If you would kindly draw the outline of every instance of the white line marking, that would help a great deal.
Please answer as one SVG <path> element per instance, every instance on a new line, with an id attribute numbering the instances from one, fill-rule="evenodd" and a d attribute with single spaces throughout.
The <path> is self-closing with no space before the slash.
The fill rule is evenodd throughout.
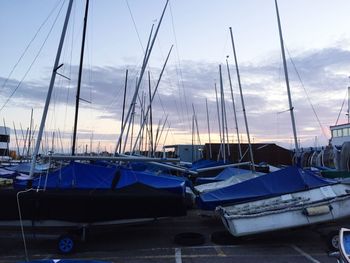
<path id="1" fill-rule="evenodd" d="M 222 249 L 220 249 L 222 248 L 218 246 L 214 246 L 214 248 L 216 251 L 218 256 L 222 257 L 226 257 L 226 255 Z"/>
<path id="2" fill-rule="evenodd" d="M 307 253 L 305 252 L 301 249 L 295 245 L 291 245 L 291 247 L 303 256 L 312 262 L 316 263 L 320 263 L 321 262 L 317 260 Z"/>
<path id="3" fill-rule="evenodd" d="M 181 248 L 175 248 L 175 262 L 178 263 L 182 263 Z"/>

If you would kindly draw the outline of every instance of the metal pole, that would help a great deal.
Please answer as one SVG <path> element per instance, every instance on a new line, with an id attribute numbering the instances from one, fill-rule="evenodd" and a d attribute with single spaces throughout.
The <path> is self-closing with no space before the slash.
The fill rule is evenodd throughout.
<path id="1" fill-rule="evenodd" d="M 78 117 L 79 107 L 80 95 L 81 83 L 83 64 L 84 52 L 85 46 L 86 30 L 87 26 L 88 10 L 89 4 L 89 0 L 86 0 L 85 12 L 84 19 L 84 23 L 82 41 L 79 70 L 78 79 L 78 83 L 76 97 L 75 113 L 74 126 L 73 134 L 72 151 L 72 155 L 75 155 L 76 138 L 77 128 Z"/>
<path id="2" fill-rule="evenodd" d="M 152 96 L 150 105 L 148 105 L 145 115 L 143 119 L 143 123 L 142 126 L 144 126 L 148 117 L 148 114 L 150 110 L 150 106 L 153 101 L 157 91 L 162 77 L 166 66 L 172 50 L 173 46 L 174 45 L 172 45 L 169 51 L 166 59 L 162 68 L 161 72 L 154 90 Z M 134 150 L 141 134 L 140 132 L 139 132 L 136 138 L 135 144 L 134 146 Z"/>
<path id="3" fill-rule="evenodd" d="M 167 0 L 161 16 L 156 30 L 155 34 L 153 38 L 148 52 L 146 51 L 144 62 L 141 69 L 139 80 L 138 84 L 133 97 L 131 105 L 132 103 L 133 105 L 136 101 L 137 96 L 144 73 L 153 47 L 155 41 L 161 24 L 162 20 L 168 4 L 169 0 Z M 125 127 L 125 124 L 122 130 L 117 143 L 117 148 L 119 144 L 120 142 L 121 144 L 121 138 L 122 138 Z M 126 116 L 126 117 L 125 121 L 128 122 L 131 113 L 132 107 L 130 107 Z"/>
<path id="4" fill-rule="evenodd" d="M 124 121 L 125 106 L 126 98 L 127 83 L 128 77 L 128 68 L 126 71 L 125 81 L 124 90 L 123 102 L 122 115 L 121 126 L 121 130 L 123 129 Z M 119 144 L 119 153 L 121 153 L 121 144 Z M 117 153 L 117 148 L 116 151 Z"/>
<path id="5" fill-rule="evenodd" d="M 295 149 L 297 155 L 299 153 L 299 149 L 297 137 L 295 121 L 294 114 L 294 108 L 292 104 L 290 88 L 289 83 L 288 71 L 287 66 L 285 54 L 283 39 L 282 31 L 280 21 L 279 13 L 278 9 L 277 0 L 275 0 L 276 13 L 279 31 L 280 42 L 284 68 L 285 78 L 287 90 L 291 119 L 293 132 L 294 137 Z"/>
<path id="6" fill-rule="evenodd" d="M 220 154 L 222 154 L 222 143 L 221 128 L 220 113 L 219 108 L 219 104 L 217 90 L 216 83 L 214 84 L 216 99 L 217 112 L 218 118 L 219 133 L 220 141 L 220 148 L 218 158 L 220 158 Z"/>
<path id="7" fill-rule="evenodd" d="M 62 31 L 61 38 L 59 44 L 57 53 L 54 65 L 52 72 L 51 79 L 43 113 L 37 139 L 35 148 L 32 157 L 30 172 L 29 177 L 33 177 L 36 162 L 36 158 L 38 154 L 42 137 L 47 115 L 49 105 L 54 84 L 56 75 L 56 70 L 57 70 L 59 66 L 58 66 L 64 40 L 69 19 L 71 11 L 73 0 L 70 0 L 68 6 L 65 20 L 64 25 Z"/>
<path id="8" fill-rule="evenodd" d="M 150 73 L 148 70 L 148 74 L 149 90 L 149 105 L 150 123 L 150 139 L 151 153 L 151 157 L 154 157 L 153 140 L 153 130 L 152 109 L 152 102 L 151 85 L 150 77 Z M 143 125 L 143 123 L 141 127 L 145 126 Z"/>
<path id="9" fill-rule="evenodd" d="M 17 151 L 19 156 L 20 156 L 20 152 L 18 140 L 16 129 L 14 121 L 13 123 L 15 136 L 16 142 Z"/>
<path id="10" fill-rule="evenodd" d="M 226 148 L 225 141 L 225 123 L 224 108 L 223 103 L 224 105 L 223 85 L 222 75 L 221 66 L 222 65 L 219 65 L 220 84 L 221 104 L 221 108 L 222 126 L 222 136 L 223 148 L 222 146 L 223 152 L 223 158 L 224 164 L 226 161 L 226 151 L 225 146 Z"/>
<path id="11" fill-rule="evenodd" d="M 227 57 L 226 60 L 226 62 L 228 74 L 230 89 L 231 93 L 231 97 L 233 108 L 234 115 L 235 127 L 237 135 L 237 139 L 238 145 L 239 155 L 240 157 L 239 162 L 241 161 L 242 157 L 242 151 L 240 142 L 239 133 L 237 117 L 235 104 L 233 92 L 231 77 L 230 72 L 228 61 Z"/>
<path id="12" fill-rule="evenodd" d="M 208 109 L 207 98 L 206 99 L 206 104 L 207 120 L 208 131 L 209 141 L 209 157 L 211 160 L 212 156 L 212 152 L 211 143 L 210 130 L 209 115 Z"/>
<path id="13" fill-rule="evenodd" d="M 252 161 L 252 170 L 255 171 L 255 166 L 254 161 L 252 148 L 250 140 L 250 136 L 249 131 L 248 124 L 245 107 L 242 89 L 240 75 L 239 70 L 236 53 L 234 41 L 233 36 L 232 29 L 230 26 L 229 30 L 230 29 L 231 40 L 234 57 L 236 68 L 237 78 L 240 91 L 241 100 L 243 112 L 245 123 L 247 136 L 249 148 L 251 163 Z"/>

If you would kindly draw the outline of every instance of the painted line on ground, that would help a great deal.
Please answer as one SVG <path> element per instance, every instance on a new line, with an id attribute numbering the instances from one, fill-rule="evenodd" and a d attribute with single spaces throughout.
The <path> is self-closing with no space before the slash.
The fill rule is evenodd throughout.
<path id="1" fill-rule="evenodd" d="M 226 255 L 222 249 L 220 249 L 222 248 L 218 246 L 214 246 L 214 248 L 216 251 L 218 256 L 222 257 L 226 257 Z"/>
<path id="2" fill-rule="evenodd" d="M 290 245 L 293 249 L 303 256 L 309 260 L 314 263 L 320 263 L 320 261 L 319 261 L 314 258 L 309 254 L 304 251 L 295 245 L 293 244 L 291 245 Z"/>
<path id="3" fill-rule="evenodd" d="M 178 263 L 182 263 L 182 261 L 181 248 L 175 248 L 175 262 Z"/>

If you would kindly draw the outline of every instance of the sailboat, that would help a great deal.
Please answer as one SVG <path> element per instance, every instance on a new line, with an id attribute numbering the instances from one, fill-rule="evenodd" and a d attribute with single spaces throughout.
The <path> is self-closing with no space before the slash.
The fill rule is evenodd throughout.
<path id="1" fill-rule="evenodd" d="M 217 192 L 210 192 L 200 196 L 200 200 L 203 204 L 212 209 L 217 206 L 216 211 L 220 216 L 225 226 L 232 235 L 237 236 L 241 236 L 297 227 L 338 220 L 338 219 L 350 216 L 350 185 L 321 178 L 310 171 L 303 170 L 296 167 L 289 167 L 272 173 L 255 178 L 237 185 L 241 189 L 223 189 Z M 275 0 L 275 4 L 278 24 L 285 77 L 290 109 L 291 119 L 294 137 L 296 156 L 299 156 L 299 150 L 296 133 L 294 114 L 289 85 L 288 74 L 281 27 L 278 9 L 277 0 Z M 221 193 L 220 203 L 217 202 Z"/>
<path id="2" fill-rule="evenodd" d="M 66 166 L 40 177 L 34 177 L 36 162 L 51 96 L 57 69 L 62 66 L 59 64 L 60 56 L 72 7 L 73 0 L 69 0 L 68 6 L 46 100 L 34 153 L 32 157 L 32 163 L 29 176 L 15 182 L 14 187 L 1 188 L 0 199 L 4 205 L 0 217 L 0 227 L 11 227 L 18 226 L 35 228 L 36 231 L 41 227 L 47 228 L 56 227 L 72 229 L 84 229 L 91 227 L 105 225 L 131 223 L 171 216 L 182 216 L 186 214 L 186 206 L 184 201 L 185 191 L 185 180 L 168 176 L 158 176 L 154 174 L 135 171 L 124 166 L 117 165 L 115 161 L 145 160 L 147 158 L 139 158 L 111 157 L 109 161 L 114 161 L 101 164 L 93 164 L 72 161 Z M 71 237 L 67 242 L 67 235 L 59 240 L 64 248 L 61 252 L 68 253 L 72 250 L 72 246 L 64 246 L 73 242 Z M 167 1 L 157 28 L 157 33 L 168 2 Z M 145 161 L 159 160 L 159 158 L 152 158 Z M 150 49 L 146 54 L 149 58 Z M 153 39 L 154 44 L 156 33 Z"/>

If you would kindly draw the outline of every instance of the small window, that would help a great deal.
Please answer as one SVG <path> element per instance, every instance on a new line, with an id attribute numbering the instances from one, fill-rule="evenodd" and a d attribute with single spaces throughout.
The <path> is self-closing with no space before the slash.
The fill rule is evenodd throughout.
<path id="1" fill-rule="evenodd" d="M 343 136 L 349 136 L 349 128 L 343 128 Z"/>
<path id="2" fill-rule="evenodd" d="M 342 137 L 343 136 L 342 133 L 342 129 L 338 129 L 337 131 L 338 137 Z"/>
<path id="3" fill-rule="evenodd" d="M 337 137 L 337 133 L 336 130 L 332 130 L 332 137 Z"/>

